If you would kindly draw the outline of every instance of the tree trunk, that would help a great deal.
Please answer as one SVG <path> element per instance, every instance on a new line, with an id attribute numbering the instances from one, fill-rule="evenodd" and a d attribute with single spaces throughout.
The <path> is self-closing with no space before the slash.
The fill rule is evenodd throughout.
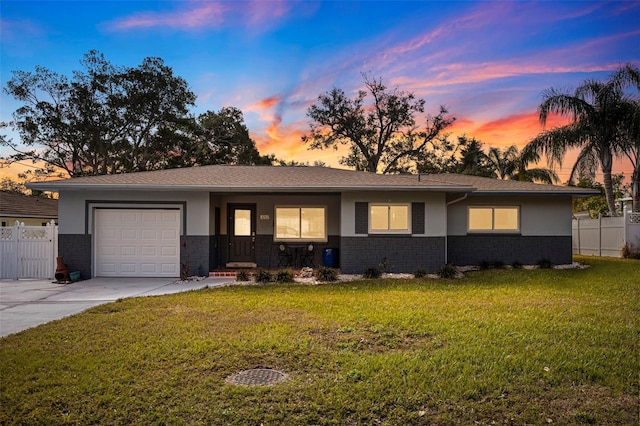
<path id="1" fill-rule="evenodd" d="M 611 216 L 618 216 L 616 211 L 614 194 L 612 182 L 612 163 L 613 157 L 611 151 L 606 151 L 601 153 L 600 158 L 601 166 L 603 174 L 603 179 L 605 194 L 609 210 Z"/>

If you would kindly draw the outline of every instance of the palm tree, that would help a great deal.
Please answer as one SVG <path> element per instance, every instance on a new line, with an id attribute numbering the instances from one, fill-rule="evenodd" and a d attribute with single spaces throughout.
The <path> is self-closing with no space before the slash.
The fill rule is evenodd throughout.
<path id="1" fill-rule="evenodd" d="M 640 71 L 637 67 L 627 64 L 616 71 L 611 80 L 623 89 L 628 86 L 635 87 L 637 93 L 635 98 L 631 98 L 625 104 L 627 117 L 621 130 L 623 134 L 621 142 L 624 155 L 628 158 L 633 168 L 631 180 L 631 189 L 633 201 L 633 211 L 640 212 Z"/>
<path id="2" fill-rule="evenodd" d="M 517 146 L 513 145 L 503 150 L 495 147 L 491 147 L 487 155 L 488 160 L 492 164 L 495 173 L 499 179 L 506 180 L 506 179 L 533 182 L 540 182 L 550 184 L 556 183 L 558 179 L 554 171 L 546 168 L 529 168 L 529 163 L 537 163 L 540 158 L 539 153 L 525 149 L 519 152 Z"/>
<path id="3" fill-rule="evenodd" d="M 545 153 L 549 163 L 561 162 L 567 151 L 572 148 L 580 149 L 577 160 L 571 171 L 569 182 L 572 183 L 577 174 L 582 174 L 586 171 L 593 175 L 595 167 L 599 165 L 603 178 L 606 199 L 611 215 L 616 215 L 611 174 L 614 157 L 625 153 L 624 130 L 630 127 L 628 108 L 630 100 L 623 90 L 626 80 L 623 75 L 615 77 L 620 73 L 620 69 L 606 81 L 587 80 L 571 94 L 562 92 L 552 88 L 543 93 L 543 101 L 538 108 L 540 123 L 545 126 L 549 115 L 553 113 L 572 118 L 572 122 L 564 126 L 544 131 L 527 144 L 526 150 L 540 154 Z"/>

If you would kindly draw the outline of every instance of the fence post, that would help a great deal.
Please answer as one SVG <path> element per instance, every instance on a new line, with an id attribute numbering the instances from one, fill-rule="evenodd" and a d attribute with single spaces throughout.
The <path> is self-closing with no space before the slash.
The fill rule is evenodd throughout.
<path id="1" fill-rule="evenodd" d="M 14 227 L 12 238 L 14 247 L 13 246 L 14 258 L 14 280 L 19 280 L 19 234 L 21 231 L 21 225 L 23 226 L 25 225 L 16 220 Z"/>
<path id="2" fill-rule="evenodd" d="M 623 234 L 623 247 L 627 245 L 628 239 L 628 231 L 629 227 L 628 223 L 630 220 L 629 209 L 628 211 L 627 206 L 625 206 L 623 210 L 624 223 Z"/>
<path id="3" fill-rule="evenodd" d="M 599 222 L 598 227 L 599 225 L 598 234 L 599 238 L 598 243 L 598 256 L 601 257 L 602 255 L 602 213 L 599 213 Z"/>
<path id="4" fill-rule="evenodd" d="M 581 253 L 581 249 L 580 226 L 580 218 L 577 218 L 577 237 L 578 253 L 579 255 L 583 254 Z"/>

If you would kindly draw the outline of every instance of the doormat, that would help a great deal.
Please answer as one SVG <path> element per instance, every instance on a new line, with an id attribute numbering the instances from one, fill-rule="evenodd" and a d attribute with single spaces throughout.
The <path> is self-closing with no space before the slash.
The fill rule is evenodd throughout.
<path id="1" fill-rule="evenodd" d="M 230 384 L 248 386 L 267 386 L 282 382 L 288 379 L 289 376 L 285 373 L 277 370 L 266 368 L 252 368 L 254 369 L 244 370 L 227 377 L 225 381 Z"/>

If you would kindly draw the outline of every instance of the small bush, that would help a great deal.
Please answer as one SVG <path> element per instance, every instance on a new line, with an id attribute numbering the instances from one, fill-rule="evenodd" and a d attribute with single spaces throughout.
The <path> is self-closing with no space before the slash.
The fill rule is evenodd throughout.
<path id="1" fill-rule="evenodd" d="M 491 266 L 491 262 L 484 260 L 479 263 L 479 269 L 484 270 L 486 270 L 490 268 Z"/>
<path id="2" fill-rule="evenodd" d="M 628 259 L 640 259 L 640 247 L 637 247 L 633 244 L 628 242 L 623 246 L 622 251 L 622 257 Z"/>
<path id="3" fill-rule="evenodd" d="M 259 269 L 254 273 L 254 278 L 255 282 L 260 283 L 267 283 L 273 281 L 273 275 L 268 271 L 263 269 Z"/>
<path id="4" fill-rule="evenodd" d="M 545 258 L 543 258 L 537 262 L 538 267 L 541 269 L 550 269 L 553 267 L 553 263 L 549 260 Z"/>
<path id="5" fill-rule="evenodd" d="M 375 279 L 380 278 L 382 273 L 379 269 L 374 267 L 371 267 L 366 269 L 363 273 L 363 278 L 371 279 Z"/>
<path id="6" fill-rule="evenodd" d="M 515 269 L 521 269 L 523 268 L 523 264 L 522 263 L 518 261 L 515 261 L 511 263 L 512 268 Z"/>
<path id="7" fill-rule="evenodd" d="M 492 263 L 492 266 L 497 269 L 503 269 L 505 266 L 505 262 L 500 260 L 497 260 Z"/>
<path id="8" fill-rule="evenodd" d="M 281 283 L 287 283 L 294 282 L 294 275 L 292 271 L 287 269 L 288 270 L 281 270 L 276 273 L 275 277 L 275 281 Z"/>
<path id="9" fill-rule="evenodd" d="M 381 272 L 384 273 L 388 273 L 392 271 L 393 266 L 386 257 L 379 263 L 379 265 L 378 266 Z"/>
<path id="10" fill-rule="evenodd" d="M 423 268 L 420 268 L 414 272 L 414 277 L 417 278 L 423 278 L 427 276 L 427 270 Z"/>
<path id="11" fill-rule="evenodd" d="M 236 276 L 236 281 L 241 282 L 243 282 L 250 281 L 249 277 L 249 273 L 247 271 L 241 270 L 243 271 L 237 271 Z"/>
<path id="12" fill-rule="evenodd" d="M 326 267 L 321 267 L 317 270 L 316 274 L 316 278 L 320 281 L 326 282 L 330 282 L 337 281 L 338 278 L 336 270 Z"/>
<path id="13" fill-rule="evenodd" d="M 449 263 L 447 263 L 439 268 L 437 272 L 438 276 L 441 278 L 455 278 L 455 277 L 457 273 L 457 268 L 453 265 Z"/>

